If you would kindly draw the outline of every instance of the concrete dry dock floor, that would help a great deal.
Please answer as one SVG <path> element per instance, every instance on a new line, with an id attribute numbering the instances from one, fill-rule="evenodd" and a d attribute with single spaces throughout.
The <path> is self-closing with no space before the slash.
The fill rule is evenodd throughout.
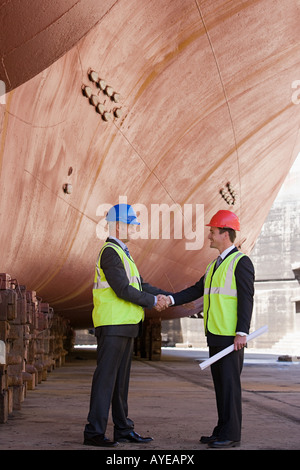
<path id="1" fill-rule="evenodd" d="M 201 371 L 198 361 L 205 358 L 205 353 L 194 351 L 181 352 L 164 350 L 161 361 L 134 360 L 132 366 L 129 400 L 129 416 L 135 421 L 135 430 L 142 435 L 154 437 L 154 441 L 144 445 L 124 443 L 109 451 L 121 455 L 121 451 L 147 450 L 153 452 L 162 450 L 193 451 L 207 450 L 206 446 L 199 443 L 200 435 L 210 435 L 216 421 L 216 410 L 214 392 L 209 368 Z M 108 449 L 83 446 L 83 431 L 88 411 L 91 382 L 95 364 L 95 351 L 79 349 L 75 351 L 68 357 L 64 366 L 55 370 L 49 374 L 47 380 L 38 385 L 36 389 L 28 392 L 20 410 L 14 411 L 6 424 L 0 424 L 0 450 L 88 450 L 99 451 Z M 242 375 L 243 397 L 243 426 L 241 447 L 230 450 L 300 450 L 300 363 L 276 362 L 277 356 L 261 355 L 247 353 Z M 110 415 L 106 437 L 113 438 L 113 427 Z M 209 452 L 221 452 L 210 448 Z"/>

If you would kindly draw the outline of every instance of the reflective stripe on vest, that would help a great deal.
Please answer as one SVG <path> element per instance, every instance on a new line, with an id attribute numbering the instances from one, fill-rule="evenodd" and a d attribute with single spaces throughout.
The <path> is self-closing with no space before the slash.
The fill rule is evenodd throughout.
<path id="1" fill-rule="evenodd" d="M 106 281 L 101 281 L 100 264 L 100 260 L 103 250 L 108 246 L 109 246 L 115 249 L 118 248 L 115 244 L 107 242 L 103 247 L 100 252 L 97 260 L 96 267 L 96 274 L 97 282 L 94 283 L 93 287 L 94 289 L 109 288 L 110 286 L 108 282 Z M 130 266 L 128 261 L 125 256 L 123 260 L 124 264 L 124 267 L 128 280 L 130 284 L 135 283 L 140 284 L 140 280 L 141 279 L 136 276 L 131 276 L 131 273 Z"/>
<path id="2" fill-rule="evenodd" d="M 237 320 L 237 293 L 235 275 L 235 269 L 238 262 L 244 254 L 240 252 L 235 252 L 224 259 L 220 266 L 214 271 L 216 260 L 208 265 L 204 278 L 204 310 L 203 308 L 205 330 L 217 335 L 234 336 Z"/>
<path id="3" fill-rule="evenodd" d="M 227 270 L 224 286 L 222 287 L 205 287 L 204 290 L 204 294 L 218 294 L 232 296 L 237 297 L 237 293 L 236 289 L 232 289 L 231 284 L 232 286 L 232 279 L 234 268 L 234 264 L 237 259 L 242 256 L 243 256 L 243 253 L 238 252 L 236 255 L 231 261 Z M 205 286 L 205 282 L 209 269 L 214 262 L 213 262 L 209 265 L 208 269 L 205 274 L 204 280 L 204 284 Z"/>

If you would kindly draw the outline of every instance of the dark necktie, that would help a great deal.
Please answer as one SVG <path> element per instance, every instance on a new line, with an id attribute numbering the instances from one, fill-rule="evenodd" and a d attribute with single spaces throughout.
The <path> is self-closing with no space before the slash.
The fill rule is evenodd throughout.
<path id="1" fill-rule="evenodd" d="M 127 246 L 125 244 L 124 250 L 127 256 L 130 258 L 130 254 Z"/>
<path id="2" fill-rule="evenodd" d="M 223 261 L 221 256 L 218 256 L 215 267 L 216 270 L 221 263 Z"/>

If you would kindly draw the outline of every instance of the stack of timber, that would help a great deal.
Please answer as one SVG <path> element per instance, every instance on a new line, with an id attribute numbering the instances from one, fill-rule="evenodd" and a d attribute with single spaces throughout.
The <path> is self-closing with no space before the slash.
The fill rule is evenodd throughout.
<path id="1" fill-rule="evenodd" d="M 26 397 L 27 390 L 33 390 L 38 384 L 47 379 L 47 374 L 55 368 L 64 365 L 66 354 L 72 349 L 74 341 L 74 335 L 68 320 L 56 314 L 50 306 L 38 298 L 35 291 L 27 291 L 25 286 L 21 286 L 7 274 L 3 272 L 0 276 L 0 423 L 5 423 L 12 412 L 21 408 L 21 404 Z"/>

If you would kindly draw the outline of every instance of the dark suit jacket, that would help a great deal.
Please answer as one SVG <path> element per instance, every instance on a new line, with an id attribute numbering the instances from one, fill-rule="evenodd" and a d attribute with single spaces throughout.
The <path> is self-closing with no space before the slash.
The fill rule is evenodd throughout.
<path id="1" fill-rule="evenodd" d="M 249 256 L 243 256 L 238 262 L 235 271 L 237 290 L 238 305 L 237 306 L 237 324 L 236 331 L 244 332 L 248 334 L 249 330 L 253 307 L 254 285 L 254 268 Z M 204 276 L 192 286 L 172 295 L 176 305 L 181 305 L 192 301 L 204 295 Z M 207 336 L 209 346 L 223 346 L 225 347 L 233 342 L 233 337 L 214 335 L 208 331 Z M 238 250 L 235 248 L 226 256 L 228 256 Z"/>
<path id="2" fill-rule="evenodd" d="M 154 305 L 156 295 L 161 294 L 169 295 L 171 293 L 162 290 L 147 283 L 141 278 L 141 284 L 142 290 L 140 291 L 130 285 L 122 262 L 120 257 L 114 249 L 110 247 L 106 247 L 101 256 L 100 265 L 104 272 L 107 281 L 118 297 L 124 300 L 140 305 L 141 307 L 151 309 Z M 139 332 L 139 325 L 110 325 L 98 328 L 102 328 L 105 334 L 115 335 L 130 336 L 135 337 Z M 114 239 L 106 239 L 110 242 L 120 246 Z M 96 334 L 97 336 L 97 327 L 96 329 Z"/>

